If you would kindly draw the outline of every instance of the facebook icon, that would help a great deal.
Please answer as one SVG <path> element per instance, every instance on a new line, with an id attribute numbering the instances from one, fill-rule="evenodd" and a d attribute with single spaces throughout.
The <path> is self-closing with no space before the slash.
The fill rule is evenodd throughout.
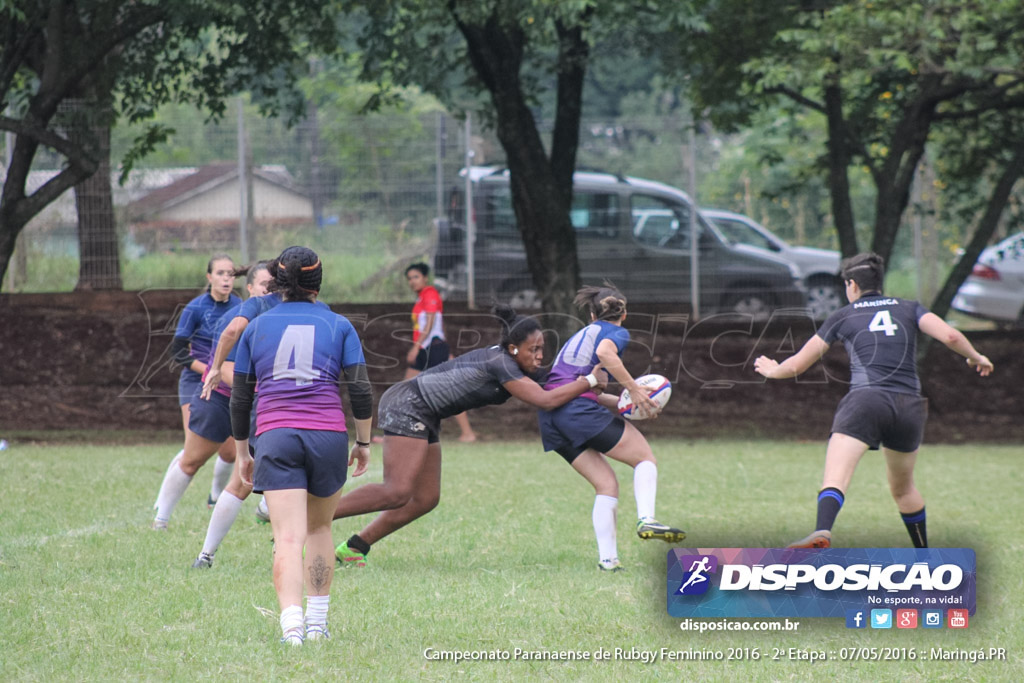
<path id="1" fill-rule="evenodd" d="M 846 627 L 859 629 L 867 627 L 866 611 L 862 609 L 848 609 L 846 612 Z"/>

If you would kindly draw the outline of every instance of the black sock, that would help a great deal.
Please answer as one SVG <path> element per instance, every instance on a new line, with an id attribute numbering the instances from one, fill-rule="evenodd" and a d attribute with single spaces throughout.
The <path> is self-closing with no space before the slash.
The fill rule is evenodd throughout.
<path id="1" fill-rule="evenodd" d="M 901 513 L 902 519 L 910 535 L 915 548 L 927 548 L 926 521 L 926 515 L 925 508 L 923 507 L 919 511 L 911 513 Z"/>
<path id="2" fill-rule="evenodd" d="M 837 516 L 844 502 L 844 496 L 841 491 L 833 487 L 828 487 L 819 491 L 817 502 L 817 513 L 816 530 L 831 530 Z"/>
<path id="3" fill-rule="evenodd" d="M 357 534 L 354 534 L 347 542 L 347 546 L 351 549 L 355 550 L 365 555 L 369 553 L 371 546 Z"/>

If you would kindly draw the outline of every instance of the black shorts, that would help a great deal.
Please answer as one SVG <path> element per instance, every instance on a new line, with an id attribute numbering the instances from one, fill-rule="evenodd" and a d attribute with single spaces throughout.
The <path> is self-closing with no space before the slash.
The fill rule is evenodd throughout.
<path id="1" fill-rule="evenodd" d="M 446 341 L 435 337 L 426 349 L 420 348 L 418 354 L 414 363 L 408 367 L 415 370 L 422 371 L 434 367 L 448 360 L 451 355 L 450 348 Z"/>
<path id="2" fill-rule="evenodd" d="M 927 415 L 927 399 L 920 396 L 877 389 L 866 388 L 850 391 L 839 403 L 830 432 L 844 434 L 866 443 L 871 450 L 878 450 L 880 445 L 894 451 L 907 453 L 916 451 L 922 441 Z"/>
<path id="3" fill-rule="evenodd" d="M 425 402 L 419 392 L 410 381 L 403 381 L 388 388 L 381 397 L 378 407 L 378 427 L 387 435 L 401 436 L 413 438 L 426 439 L 430 444 L 439 442 L 440 430 L 440 420 Z"/>

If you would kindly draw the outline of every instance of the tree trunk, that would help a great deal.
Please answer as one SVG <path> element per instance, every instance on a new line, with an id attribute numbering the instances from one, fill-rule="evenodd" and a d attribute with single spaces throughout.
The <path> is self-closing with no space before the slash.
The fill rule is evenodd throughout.
<path id="1" fill-rule="evenodd" d="M 828 131 L 827 150 L 828 148 L 829 186 L 833 216 L 839 240 L 842 257 L 847 258 L 858 253 L 857 237 L 852 207 L 848 171 L 851 161 L 851 156 L 842 106 L 842 96 L 837 75 L 827 77 L 824 89 L 824 97 Z"/>
<path id="2" fill-rule="evenodd" d="M 931 306 L 932 312 L 941 317 L 945 317 L 958 290 L 971 272 L 976 261 L 993 236 L 999 224 L 999 220 L 1009 200 L 1013 187 L 1024 172 L 1024 143 L 1017 147 L 1014 156 L 1004 169 L 986 205 L 985 211 L 962 256 L 953 268 Z"/>
<path id="3" fill-rule="evenodd" d="M 110 127 L 101 124 L 91 126 L 92 148 L 99 163 L 96 172 L 88 178 L 75 186 L 75 200 L 78 218 L 78 232 L 80 259 L 80 271 L 76 291 L 87 290 L 122 290 L 119 254 L 119 242 L 112 198 L 110 153 Z"/>
<path id="4" fill-rule="evenodd" d="M 560 37 L 557 108 L 551 158 L 547 155 L 533 115 L 527 105 L 519 78 L 525 38 L 516 25 L 503 25 L 495 12 L 483 25 L 465 23 L 455 14 L 455 21 L 466 40 L 469 58 L 475 71 L 490 92 L 496 113 L 498 137 L 507 155 L 512 203 L 525 248 L 528 268 L 545 312 L 552 315 L 548 327 L 555 330 L 562 342 L 578 325 L 572 300 L 580 284 L 575 232 L 569 217 L 582 99 L 583 78 L 588 54 L 581 27 L 558 27 Z"/>

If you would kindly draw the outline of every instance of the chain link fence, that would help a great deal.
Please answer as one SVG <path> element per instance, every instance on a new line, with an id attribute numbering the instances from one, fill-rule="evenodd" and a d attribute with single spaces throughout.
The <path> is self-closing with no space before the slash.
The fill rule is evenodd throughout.
<path id="1" fill-rule="evenodd" d="M 272 257 L 291 244 L 307 244 L 319 252 L 326 266 L 323 299 L 333 302 L 407 301 L 403 270 L 412 261 L 431 260 L 450 298 L 499 297 L 527 307 L 536 303 L 511 207 L 503 153 L 492 134 L 441 112 L 328 116 L 314 109 L 305 123 L 291 129 L 240 106 L 216 126 L 183 109 L 163 115 L 163 123 L 176 131 L 167 144 L 135 167 L 124 183 L 111 171 L 112 209 L 97 218 L 114 224 L 118 242 L 107 246 L 105 257 L 117 262 L 125 290 L 202 286 L 208 257 L 225 250 L 241 264 Z M 839 263 L 823 185 L 812 182 L 767 196 L 761 190 L 766 169 L 744 166 L 741 138 L 723 138 L 677 117 L 639 117 L 613 121 L 583 121 L 577 165 L 588 180 L 578 185 L 571 216 L 577 231 L 582 276 L 587 283 L 611 278 L 635 301 L 700 302 L 701 313 L 733 311 L 758 315 L 779 307 L 811 306 L 817 317 L 842 303 L 835 277 Z M 9 292 L 72 291 L 78 284 L 82 211 L 92 205 L 71 191 L 35 218 L 21 235 L 3 290 Z M 924 242 L 915 242 L 907 229 L 896 253 L 913 273 L 915 245 L 936 271 L 954 260 L 926 228 Z M 43 158 L 30 180 L 30 192 L 54 175 L 56 159 Z M 701 205 L 736 211 L 704 221 L 689 195 L 698 187 Z M 132 131 L 113 130 L 110 154 L 116 166 Z M 790 252 L 787 242 L 823 249 L 813 254 Z M 469 160 L 475 168 L 468 186 L 460 172 Z M 473 268 L 467 268 L 468 240 L 473 239 Z M 919 295 L 910 279 L 901 295 Z M 652 184 L 629 180 L 625 176 L 652 179 Z M 929 287 L 940 278 L 929 273 Z"/>

